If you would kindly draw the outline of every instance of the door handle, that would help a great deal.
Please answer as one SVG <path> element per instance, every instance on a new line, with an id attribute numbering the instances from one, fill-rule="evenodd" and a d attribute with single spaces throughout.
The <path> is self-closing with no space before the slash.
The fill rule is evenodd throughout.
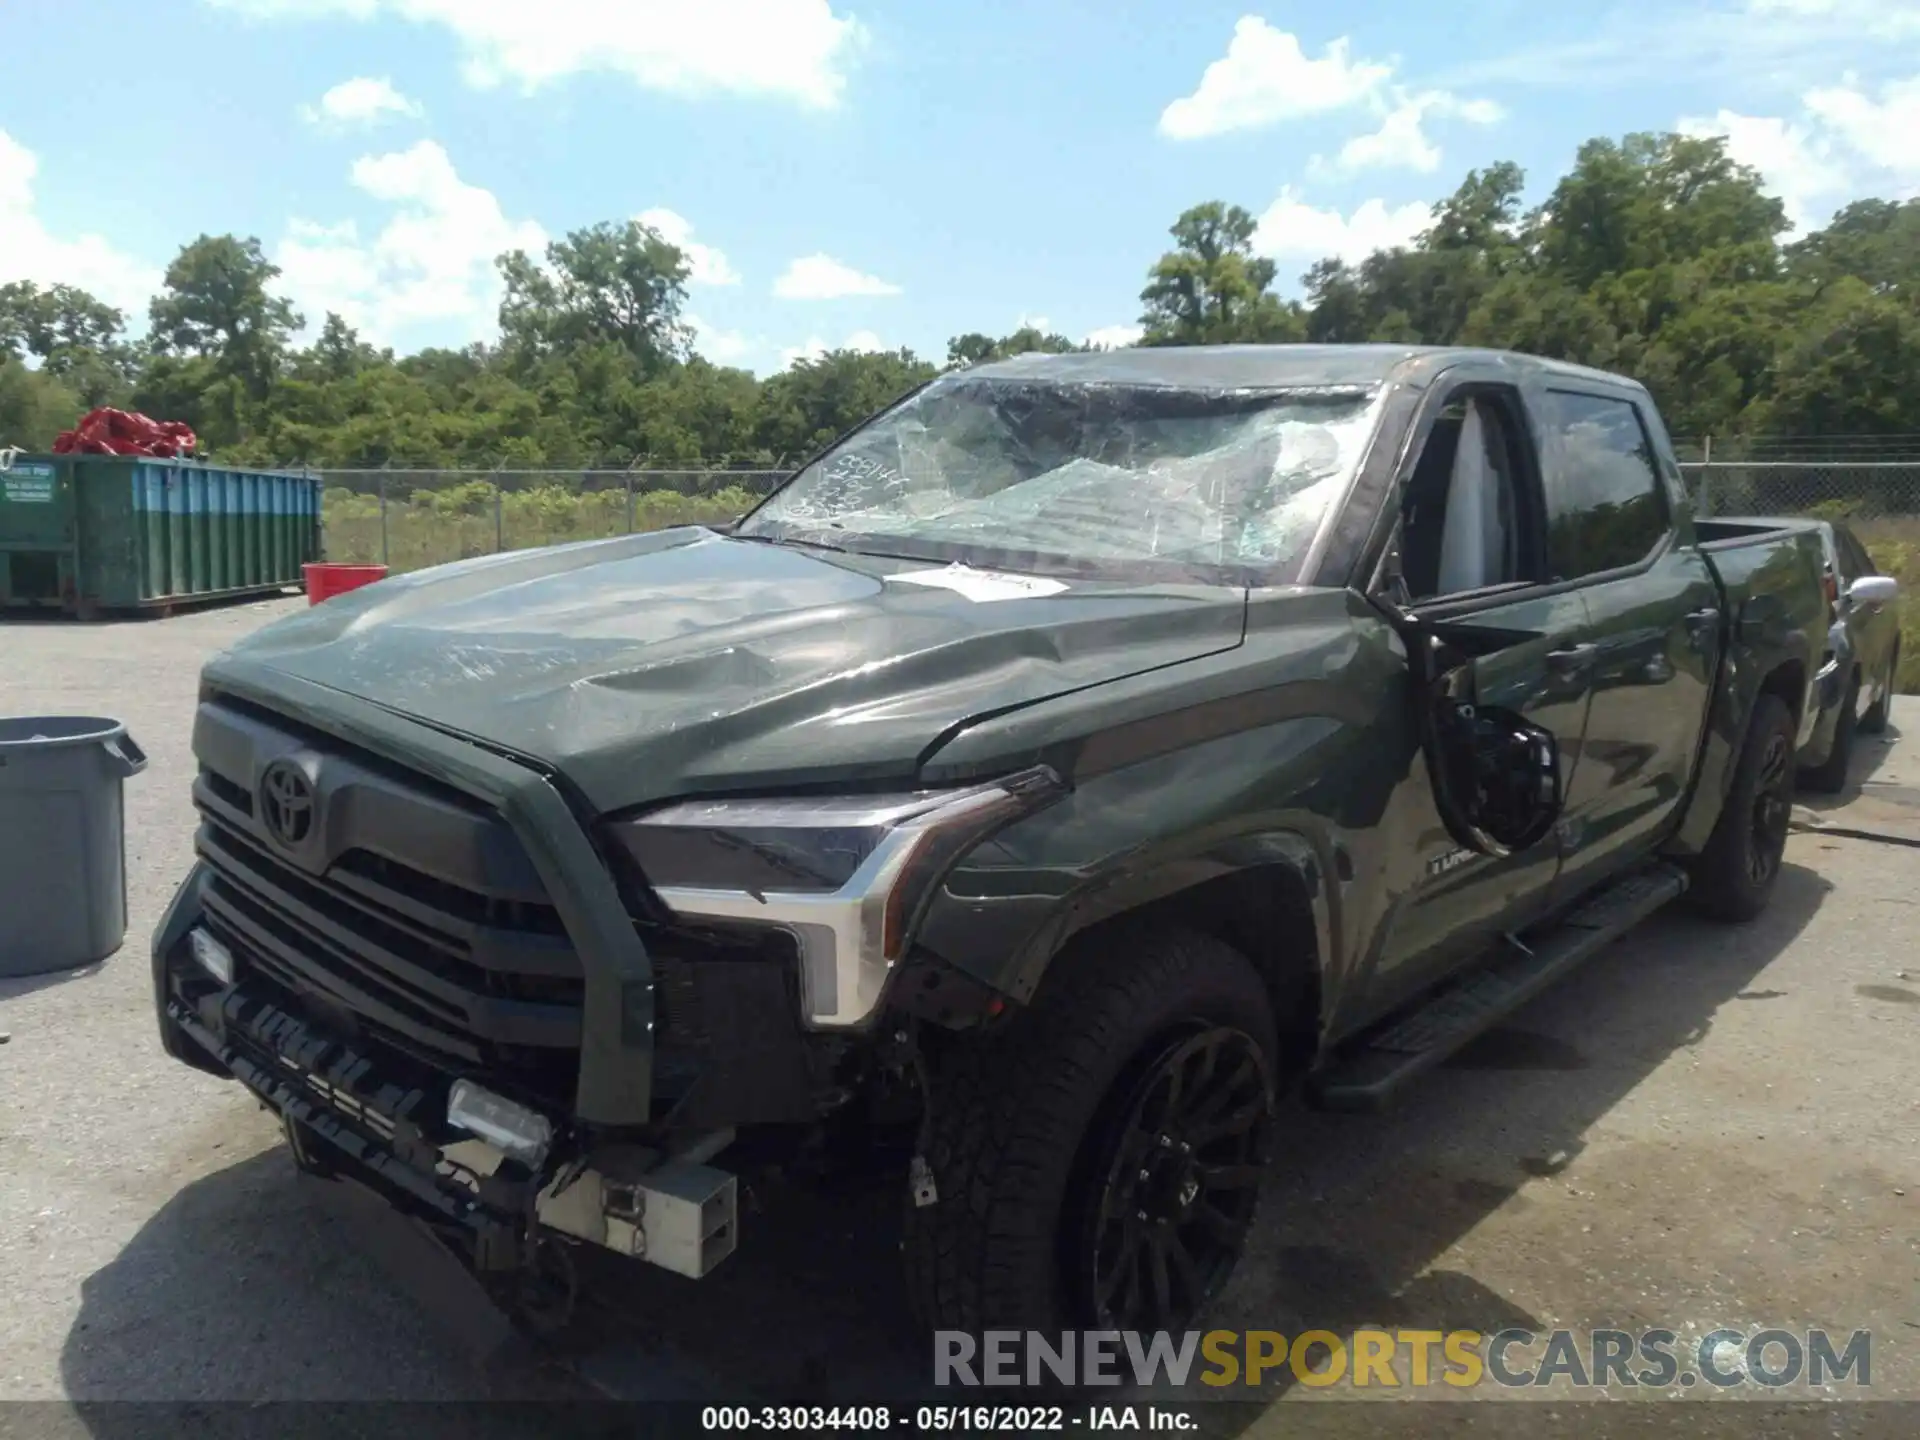
<path id="1" fill-rule="evenodd" d="M 1568 676 L 1584 673 L 1592 667 L 1598 654 L 1598 645 L 1591 643 L 1584 643 L 1548 652 L 1545 658 L 1549 671 L 1557 675 Z"/>

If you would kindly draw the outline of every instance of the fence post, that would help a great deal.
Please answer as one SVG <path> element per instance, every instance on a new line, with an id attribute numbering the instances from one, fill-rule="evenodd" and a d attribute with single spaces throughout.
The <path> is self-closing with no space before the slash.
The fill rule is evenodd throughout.
<path id="1" fill-rule="evenodd" d="M 635 491 L 632 471 L 630 469 L 624 478 L 625 498 L 625 515 L 626 533 L 630 535 L 634 533 L 635 517 Z"/>
<path id="2" fill-rule="evenodd" d="M 495 526 L 495 554 L 501 553 L 504 548 L 503 515 L 503 488 L 496 475 L 493 480 L 493 503 Z"/>
<path id="3" fill-rule="evenodd" d="M 1703 457 L 1700 475 L 1700 483 L 1696 506 L 1696 518 L 1705 519 L 1712 515 L 1712 507 L 1710 490 L 1712 477 L 1712 440 L 1709 434 L 1703 438 Z"/>
<path id="4" fill-rule="evenodd" d="M 388 509 L 387 478 L 383 470 L 379 479 L 381 565 L 385 566 L 389 565 Z"/>

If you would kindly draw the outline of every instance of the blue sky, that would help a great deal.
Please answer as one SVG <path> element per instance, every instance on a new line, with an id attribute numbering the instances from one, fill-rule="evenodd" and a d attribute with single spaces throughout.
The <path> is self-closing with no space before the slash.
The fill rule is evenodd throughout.
<path id="1" fill-rule="evenodd" d="M 938 359 L 949 335 L 1038 320 L 1075 338 L 1125 339 L 1147 268 L 1181 208 L 1212 197 L 1247 205 L 1288 284 L 1317 257 L 1405 241 L 1469 168 L 1508 158 L 1524 166 L 1537 199 L 1587 136 L 1676 127 L 1724 133 L 1809 225 L 1856 195 L 1920 192 L 1920 0 L 1642 0 L 1609 9 L 1514 0 L 1364 0 L 1348 6 L 1249 0 L 537 0 L 7 0 L 0 12 L 0 277 L 81 283 L 144 318 L 145 298 L 176 247 L 201 232 L 257 235 L 285 272 L 281 284 L 315 326 L 329 308 L 401 350 L 491 336 L 498 296 L 490 257 L 598 221 L 646 215 L 696 258 L 689 307 L 708 355 L 769 373 L 812 345 L 908 346 Z"/>

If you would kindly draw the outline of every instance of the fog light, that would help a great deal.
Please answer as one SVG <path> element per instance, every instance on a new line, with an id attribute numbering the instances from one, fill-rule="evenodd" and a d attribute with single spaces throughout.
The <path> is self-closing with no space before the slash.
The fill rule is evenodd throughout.
<path id="1" fill-rule="evenodd" d="M 536 1168 L 552 1139 L 552 1128 L 545 1116 L 463 1079 L 455 1082 L 450 1091 L 447 1108 L 447 1119 L 450 1124 L 488 1142 L 510 1157 Z"/>
<path id="2" fill-rule="evenodd" d="M 193 957 L 204 970 L 223 985 L 230 985 L 233 979 L 234 959 L 230 949 L 204 929 L 194 928 L 189 933 L 189 945 Z"/>

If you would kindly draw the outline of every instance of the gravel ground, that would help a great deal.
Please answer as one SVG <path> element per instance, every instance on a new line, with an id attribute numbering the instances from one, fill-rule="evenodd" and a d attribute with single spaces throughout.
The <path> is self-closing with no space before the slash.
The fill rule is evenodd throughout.
<path id="1" fill-rule="evenodd" d="M 1422 1083 L 1401 1107 L 1381 1117 L 1295 1115 L 1254 1247 L 1217 1322 L 1244 1328 L 1664 1326 L 1691 1337 L 1720 1326 L 1872 1330 L 1874 1396 L 1920 1400 L 1920 955 L 1913 940 L 1920 882 L 1920 744 L 1897 739 L 1900 721 L 1920 737 L 1920 700 L 1901 700 L 1892 738 L 1864 743 L 1851 793 L 1803 813 L 1774 907 L 1755 925 L 1729 930 L 1661 916 Z M 567 1381 L 522 1376 L 489 1382 L 469 1350 L 411 1304 L 389 1269 L 360 1253 L 360 1225 L 294 1178 L 271 1123 L 241 1092 L 164 1059 L 155 1040 L 144 945 L 190 856 L 189 722 L 199 663 L 229 639 L 304 602 L 292 598 L 162 620 L 96 625 L 0 623 L 0 714 L 96 713 L 125 720 L 152 763 L 126 790 L 131 929 L 122 953 L 82 973 L 0 984 L 0 1278 L 0 1400 L 450 1399 L 567 1392 Z M 650 1270 L 595 1282 L 588 1331 L 595 1341 L 573 1371 L 612 1394 L 875 1393 L 926 1366 L 905 1327 L 891 1265 L 892 1191 L 854 1183 L 843 1194 L 750 1196 L 741 1254 L 699 1286 Z M 1289 1402 L 1329 1395 L 1296 1387 Z"/>

